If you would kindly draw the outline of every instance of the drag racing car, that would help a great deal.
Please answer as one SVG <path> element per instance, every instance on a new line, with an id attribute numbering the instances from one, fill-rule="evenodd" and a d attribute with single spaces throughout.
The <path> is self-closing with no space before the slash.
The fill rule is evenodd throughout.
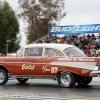
<path id="1" fill-rule="evenodd" d="M 73 87 L 76 83 L 80 85 L 85 85 L 89 84 L 92 80 L 93 77 L 99 77 L 100 73 L 100 59 L 97 57 L 87 57 L 82 50 L 81 50 L 77 47 L 72 45 L 64 44 L 48 43 L 45 43 L 41 44 L 30 44 L 25 46 L 21 51 L 21 55 L 14 57 L 0 57 L 0 85 L 2 85 L 6 84 L 10 77 L 11 78 L 16 79 L 19 81 L 17 82 L 23 83 L 27 82 L 30 79 L 50 79 L 57 80 L 58 84 L 62 87 Z"/>

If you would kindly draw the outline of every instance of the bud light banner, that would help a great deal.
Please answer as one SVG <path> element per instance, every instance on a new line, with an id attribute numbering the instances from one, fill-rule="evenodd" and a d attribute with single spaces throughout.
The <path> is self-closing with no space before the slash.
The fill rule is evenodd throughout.
<path id="1" fill-rule="evenodd" d="M 48 33 L 51 34 L 68 34 L 79 33 L 83 34 L 84 33 L 100 33 L 100 24 L 90 24 L 88 25 L 75 25 L 65 26 L 61 26 L 49 27 Z"/>

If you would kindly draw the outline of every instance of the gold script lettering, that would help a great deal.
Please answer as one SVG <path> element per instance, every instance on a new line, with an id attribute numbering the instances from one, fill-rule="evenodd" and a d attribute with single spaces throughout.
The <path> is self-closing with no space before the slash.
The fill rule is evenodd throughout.
<path id="1" fill-rule="evenodd" d="M 34 66 L 30 65 L 23 64 L 22 66 L 22 70 L 34 70 L 35 68 L 35 64 Z"/>

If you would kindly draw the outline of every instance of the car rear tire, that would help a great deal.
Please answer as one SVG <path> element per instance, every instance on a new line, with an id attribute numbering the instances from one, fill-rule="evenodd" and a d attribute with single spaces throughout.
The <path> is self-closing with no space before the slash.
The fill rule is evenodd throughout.
<path id="1" fill-rule="evenodd" d="M 28 79 L 26 78 L 17 78 L 17 81 L 21 82 L 19 83 L 24 83 L 28 81 Z"/>
<path id="2" fill-rule="evenodd" d="M 79 78 L 77 82 L 78 85 L 87 85 L 92 81 L 92 77 L 87 77 L 89 78 Z"/>
<path id="3" fill-rule="evenodd" d="M 69 72 L 62 72 L 58 74 L 57 79 L 58 83 L 61 87 L 65 87 L 70 88 L 74 86 L 76 82 L 76 80 L 74 74 Z"/>
<path id="4" fill-rule="evenodd" d="M 6 73 L 6 71 L 2 69 L 0 69 L 0 85 L 3 85 L 7 83 L 8 79 L 8 73 Z"/>

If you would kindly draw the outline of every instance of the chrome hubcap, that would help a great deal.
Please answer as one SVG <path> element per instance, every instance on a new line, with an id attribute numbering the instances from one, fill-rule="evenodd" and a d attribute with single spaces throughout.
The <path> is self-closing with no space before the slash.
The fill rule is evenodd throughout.
<path id="1" fill-rule="evenodd" d="M 4 81 L 4 75 L 1 71 L 0 74 L 0 83 Z"/>
<path id="2" fill-rule="evenodd" d="M 67 75 L 61 75 L 61 80 L 62 84 L 67 85 L 69 85 L 71 81 L 71 78 L 69 74 L 65 74 Z"/>

